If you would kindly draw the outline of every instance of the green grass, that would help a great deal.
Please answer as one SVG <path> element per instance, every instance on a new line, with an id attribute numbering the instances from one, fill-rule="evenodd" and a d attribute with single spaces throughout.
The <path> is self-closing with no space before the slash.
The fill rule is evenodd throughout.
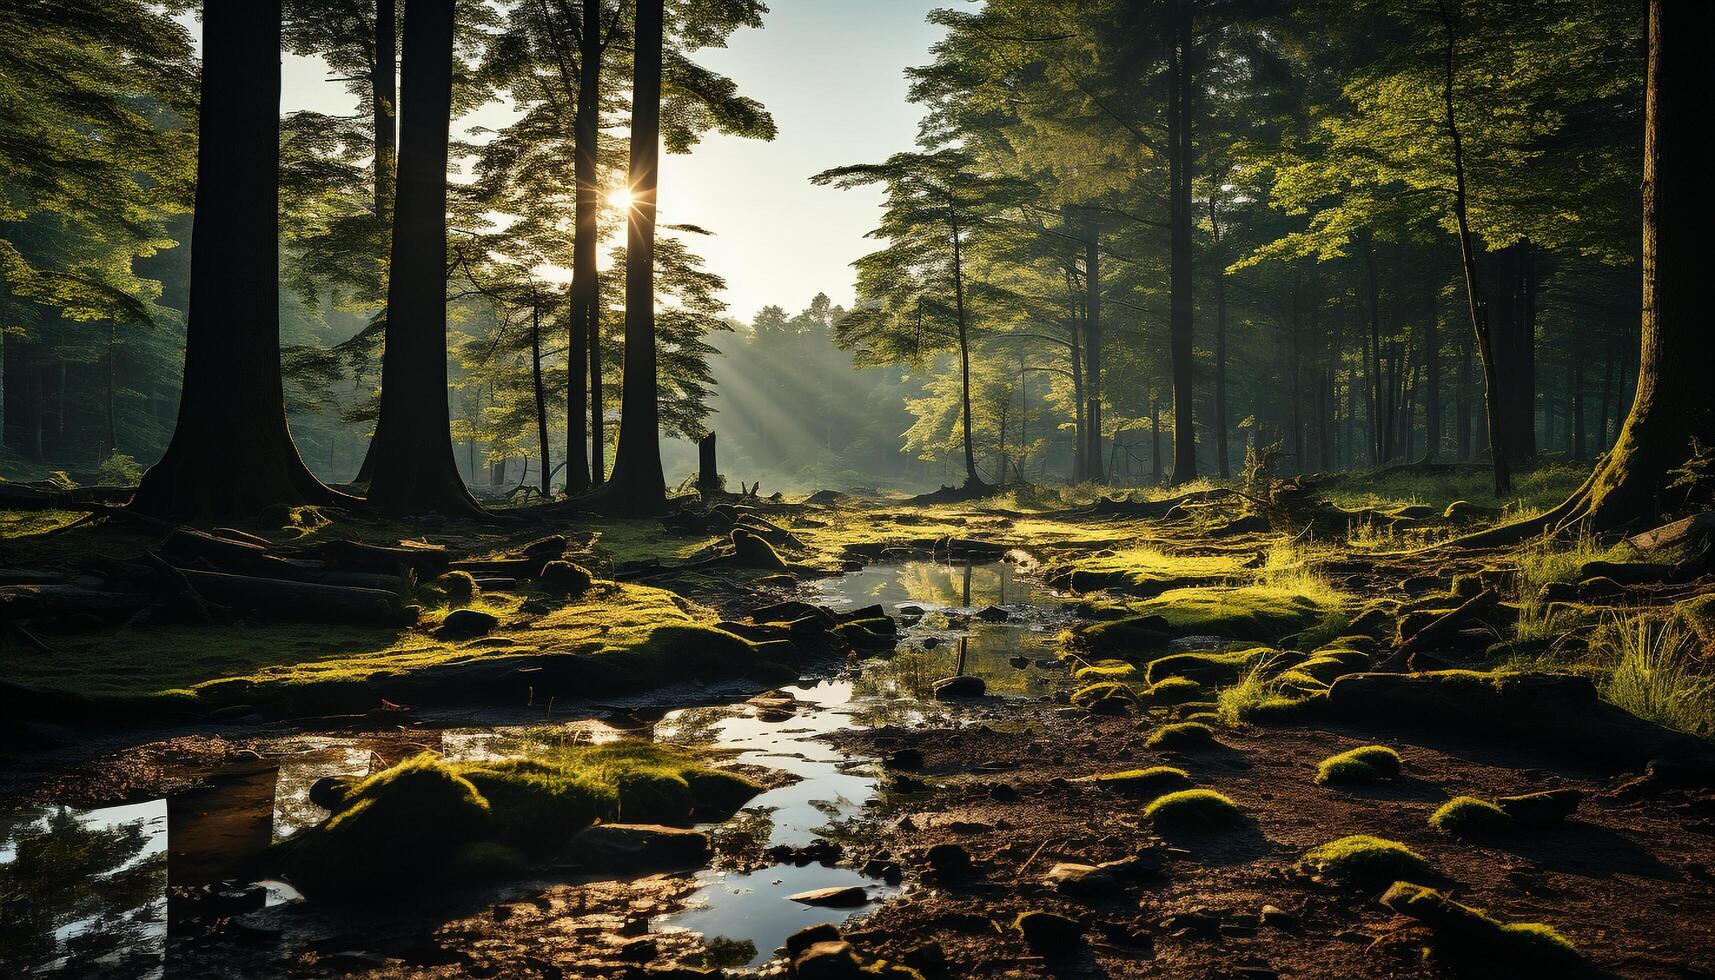
<path id="1" fill-rule="evenodd" d="M 1143 796 L 1153 796 L 1187 787 L 1190 782 L 1189 774 L 1185 770 L 1167 766 L 1156 766 L 1147 768 L 1100 774 L 1077 778 L 1072 782 L 1085 783 L 1130 795 Z"/>
<path id="2" fill-rule="evenodd" d="M 1429 880 L 1440 877 L 1423 858 L 1401 843 L 1368 835 L 1352 835 L 1328 842 L 1310 850 L 1304 857 L 1304 865 L 1320 877 L 1340 883 L 1368 886 L 1381 886 L 1398 880 Z"/>
<path id="3" fill-rule="evenodd" d="M 1232 685 L 1219 690 L 1216 697 L 1216 712 L 1223 723 L 1230 725 L 1286 718 L 1301 710 L 1320 694 L 1320 690 L 1326 686 L 1312 676 L 1296 671 L 1283 671 L 1279 668 L 1289 658 L 1277 656 L 1253 663 Z"/>
<path id="4" fill-rule="evenodd" d="M 1250 585 L 1230 588 L 1198 587 L 1169 590 L 1134 607 L 1140 614 L 1160 616 L 1174 633 L 1217 636 L 1269 642 L 1325 624 L 1341 612 L 1341 606 L 1332 602 L 1329 593 L 1300 591 L 1294 586 Z"/>
<path id="5" fill-rule="evenodd" d="M 1186 789 L 1159 796 L 1144 809 L 1143 816 L 1159 828 L 1193 829 L 1229 827 L 1243 821 L 1243 810 L 1226 796 L 1208 789 Z"/>
<path id="6" fill-rule="evenodd" d="M 1174 554 L 1146 546 L 1103 549 L 1089 556 L 1044 568 L 1043 576 L 1049 584 L 1079 592 L 1105 590 L 1137 596 L 1154 596 L 1168 589 L 1208 581 L 1228 580 L 1248 574 L 1235 559 L 1225 556 L 1198 556 Z"/>
<path id="7" fill-rule="evenodd" d="M 1435 829 L 1452 836 L 1481 836 L 1504 832 L 1512 827 L 1512 820 L 1500 807 L 1488 801 L 1473 796 L 1457 796 L 1441 806 L 1429 817 L 1428 824 Z"/>
<path id="8" fill-rule="evenodd" d="M 1161 705 L 1175 705 L 1198 700 L 1202 691 L 1202 685 L 1192 679 L 1181 677 L 1169 677 L 1149 687 L 1148 695 L 1151 702 Z"/>
<path id="9" fill-rule="evenodd" d="M 1403 763 L 1397 751 L 1384 746 L 1369 745 L 1359 747 L 1327 757 L 1318 764 L 1316 780 L 1317 784 L 1355 784 L 1397 778 L 1401 772 Z"/>
<path id="10" fill-rule="evenodd" d="M 1643 614 L 1609 622 L 1592 636 L 1590 658 L 1608 672 L 1600 687 L 1603 698 L 1637 716 L 1677 730 L 1707 736 L 1715 732 L 1715 680 L 1695 656 L 1699 638 L 1675 619 L 1657 620 Z"/>

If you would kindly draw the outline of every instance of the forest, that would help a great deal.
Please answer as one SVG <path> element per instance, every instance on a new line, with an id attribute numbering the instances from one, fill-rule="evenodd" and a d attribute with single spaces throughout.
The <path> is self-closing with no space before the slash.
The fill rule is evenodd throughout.
<path id="1" fill-rule="evenodd" d="M 1247 977 L 1715 977 L 1715 398 L 1701 247 L 1715 214 L 1715 9 L 1695 0 L 972 0 L 12 0 L 0 5 L 0 975 L 37 977 Z"/>

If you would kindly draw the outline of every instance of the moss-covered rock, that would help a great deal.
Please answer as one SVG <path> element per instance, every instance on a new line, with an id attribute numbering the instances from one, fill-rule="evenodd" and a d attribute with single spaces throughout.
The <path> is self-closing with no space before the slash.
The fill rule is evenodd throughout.
<path id="1" fill-rule="evenodd" d="M 1318 877 L 1334 882 L 1371 887 L 1380 887 L 1399 880 L 1434 881 L 1441 877 L 1423 858 L 1401 843 L 1368 835 L 1353 835 L 1334 840 L 1312 849 L 1304 856 L 1303 865 Z"/>
<path id="2" fill-rule="evenodd" d="M 1202 696 L 1203 688 L 1197 681 L 1183 677 L 1170 677 L 1152 685 L 1148 691 L 1148 698 L 1152 703 L 1160 705 L 1179 705 L 1198 700 Z"/>
<path id="3" fill-rule="evenodd" d="M 1137 695 L 1128 685 L 1114 681 L 1104 681 L 1086 685 L 1073 692 L 1071 696 L 1072 703 L 1093 713 L 1104 714 L 1130 714 L 1136 710 L 1139 700 Z"/>
<path id="4" fill-rule="evenodd" d="M 1230 827 L 1242 822 L 1244 818 L 1243 810 L 1229 798 L 1215 791 L 1206 789 L 1187 789 L 1166 794 L 1157 798 L 1144 809 L 1144 817 L 1149 820 L 1159 829 L 1213 829 Z"/>
<path id="5" fill-rule="evenodd" d="M 1457 796 L 1441 806 L 1429 818 L 1429 825 L 1437 830 L 1451 835 L 1464 837 L 1492 835 L 1506 832 L 1512 828 L 1512 819 L 1499 807 L 1493 803 L 1473 796 Z"/>
<path id="6" fill-rule="evenodd" d="M 543 589 L 559 595 L 572 596 L 580 596 L 589 590 L 593 583 L 593 577 L 587 568 L 572 562 L 563 560 L 551 560 L 544 565 L 537 581 Z"/>
<path id="7" fill-rule="evenodd" d="M 1140 605 L 1139 612 L 1161 617 L 1173 631 L 1183 634 L 1222 636 L 1248 640 L 1271 641 L 1324 624 L 1339 612 L 1338 607 L 1325 604 L 1310 596 L 1271 586 L 1254 585 L 1228 588 L 1202 587 L 1171 590 Z"/>
<path id="8" fill-rule="evenodd" d="M 1277 660 L 1284 662 L 1290 659 L 1278 651 L 1263 647 L 1242 650 L 1214 652 L 1200 652 L 1175 654 L 1150 660 L 1145 669 L 1145 678 L 1153 684 L 1172 678 L 1186 678 L 1202 684 L 1218 684 L 1231 683 L 1256 665 Z"/>
<path id="9" fill-rule="evenodd" d="M 1321 784 L 1357 784 L 1379 780 L 1397 778 L 1402 771 L 1402 760 L 1396 750 L 1383 746 L 1369 744 L 1327 757 L 1318 764 L 1316 783 Z"/>
<path id="10" fill-rule="evenodd" d="M 1192 749 L 1204 747 L 1214 744 L 1214 731 L 1209 725 L 1198 722 L 1187 721 L 1163 725 L 1154 730 L 1145 740 L 1145 745 L 1152 749 L 1173 750 Z"/>
<path id="11" fill-rule="evenodd" d="M 1438 953 L 1461 965 L 1463 972 L 1481 975 L 1512 976 L 1580 976 L 1590 969 L 1571 942 L 1551 927 L 1540 923 L 1502 923 L 1479 910 L 1452 900 L 1442 892 L 1408 881 L 1397 881 L 1380 897 L 1383 906 L 1422 923 L 1435 932 Z"/>
<path id="12" fill-rule="evenodd" d="M 1103 681 L 1129 681 L 1139 678 L 1140 672 L 1136 666 L 1126 661 L 1114 659 L 1104 659 L 1078 668 L 1074 675 L 1075 679 L 1084 683 L 1093 683 Z"/>
<path id="13" fill-rule="evenodd" d="M 1131 796 L 1151 797 L 1190 786 L 1190 776 L 1185 770 L 1167 766 L 1157 766 L 1148 768 L 1098 774 L 1077 778 L 1072 782 L 1085 783 Z"/>
<path id="14" fill-rule="evenodd" d="M 1152 615 L 1132 615 L 1105 621 L 1085 624 L 1067 631 L 1062 638 L 1066 648 L 1102 657 L 1120 656 L 1163 647 L 1173 638 L 1172 628 L 1163 617 Z"/>

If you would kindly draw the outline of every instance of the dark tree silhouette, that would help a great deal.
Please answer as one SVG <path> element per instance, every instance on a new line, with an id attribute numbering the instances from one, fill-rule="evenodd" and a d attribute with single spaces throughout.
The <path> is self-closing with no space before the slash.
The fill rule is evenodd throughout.
<path id="1" fill-rule="evenodd" d="M 452 451 L 448 400 L 445 288 L 447 264 L 446 185 L 453 65 L 454 0 L 410 0 L 404 16 L 400 145 L 379 414 L 369 462 L 372 473 L 370 504 L 390 513 L 479 514 L 481 510 L 462 482 Z"/>
<path id="2" fill-rule="evenodd" d="M 244 3 L 210 3 L 204 13 L 202 92 L 184 379 L 175 433 L 163 458 L 144 475 L 131 506 L 144 513 L 171 519 L 203 519 L 253 515 L 269 506 L 332 502 L 339 497 L 308 472 L 290 435 L 285 416 L 279 342 L 278 287 L 278 207 L 281 10 L 279 0 L 256 0 Z"/>

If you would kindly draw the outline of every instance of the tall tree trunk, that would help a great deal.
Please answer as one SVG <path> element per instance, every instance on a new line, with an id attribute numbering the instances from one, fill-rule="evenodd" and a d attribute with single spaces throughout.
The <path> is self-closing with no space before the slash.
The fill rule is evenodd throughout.
<path id="1" fill-rule="evenodd" d="M 1610 403 L 1613 398 L 1613 376 L 1616 357 L 1616 339 L 1610 334 L 1606 342 L 1603 363 L 1602 381 L 1596 431 L 1597 447 L 1598 451 L 1605 451 L 1610 443 L 1609 412 Z"/>
<path id="2" fill-rule="evenodd" d="M 590 450 L 590 479 L 592 488 L 603 486 L 606 479 L 606 427 L 602 345 L 601 308 L 598 279 L 595 285 L 597 295 L 593 306 L 594 314 L 589 323 L 589 332 Z"/>
<path id="3" fill-rule="evenodd" d="M 532 352 L 532 377 L 538 437 L 538 445 L 541 462 L 540 490 L 544 499 L 551 497 L 551 464 L 549 444 L 549 428 L 545 393 L 542 374 L 542 355 L 540 321 L 540 296 L 532 296 L 531 342 Z"/>
<path id="4" fill-rule="evenodd" d="M 1586 439 L 1584 395 L 1584 372 L 1585 356 L 1582 346 L 1574 354 L 1569 370 L 1570 404 L 1570 451 L 1573 459 L 1580 460 L 1586 458 Z"/>
<path id="5" fill-rule="evenodd" d="M 579 28 L 579 72 L 574 134 L 575 211 L 574 216 L 573 273 L 568 309 L 568 424 L 566 458 L 566 487 L 569 496 L 587 491 L 592 482 L 589 443 L 592 429 L 599 433 L 600 426 L 585 423 L 591 405 L 586 386 L 586 376 L 599 380 L 597 263 L 599 200 L 598 144 L 600 135 L 600 94 L 602 58 L 602 0 L 583 0 Z M 599 463 L 593 481 L 601 481 Z"/>
<path id="6" fill-rule="evenodd" d="M 1089 227 L 1085 248 L 1086 311 L 1086 399 L 1087 479 L 1098 482 L 1103 480 L 1101 420 L 1103 332 L 1101 313 L 1101 279 L 1099 253 L 1100 220 L 1098 211 L 1092 206 L 1089 210 Z"/>
<path id="7" fill-rule="evenodd" d="M 1191 4 L 1185 0 L 1175 0 L 1169 107 L 1170 208 L 1170 345 L 1173 386 L 1173 483 L 1178 484 L 1197 479 L 1197 468 L 1194 414 L 1194 329 L 1191 189 L 1193 162 L 1192 109 L 1194 42 Z"/>
<path id="8" fill-rule="evenodd" d="M 1300 351 L 1302 288 L 1302 273 L 1295 278 L 1291 294 L 1291 316 L 1287 359 L 1288 369 L 1290 413 L 1293 431 L 1292 448 L 1295 470 L 1306 472 L 1305 427 L 1302 410 L 1301 358 Z"/>
<path id="9" fill-rule="evenodd" d="M 404 16 L 400 156 L 396 188 L 379 414 L 370 454 L 370 504 L 390 514 L 430 513 L 472 516 L 482 513 L 459 474 L 450 433 L 446 328 L 446 281 L 447 259 L 446 186 L 453 64 L 454 0 L 409 0 Z"/>
<path id="10" fill-rule="evenodd" d="M 110 457 L 118 452 L 116 432 L 115 391 L 116 321 L 109 319 L 105 357 L 105 409 L 106 437 L 103 455 L 104 459 Z"/>
<path id="11" fill-rule="evenodd" d="M 628 184 L 631 196 L 626 257 L 626 306 L 624 363 L 620 428 L 612 476 L 603 493 L 603 502 L 616 512 L 640 515 L 661 513 L 666 504 L 666 490 L 660 454 L 659 405 L 654 306 L 654 253 L 659 157 L 664 0 L 638 0 L 635 10 L 633 103 Z"/>
<path id="12" fill-rule="evenodd" d="M 1213 414 L 1218 477 L 1224 480 L 1230 477 L 1226 383 L 1227 343 L 1227 315 L 1225 291 L 1225 270 L 1217 269 L 1214 282 L 1216 306 L 1216 331 L 1215 336 L 1213 390 L 1214 399 Z M 1224 257 L 1220 249 L 1221 231 L 1215 194 L 1212 190 L 1209 196 L 1210 221 L 1216 263 L 1224 262 Z"/>
<path id="13" fill-rule="evenodd" d="M 1085 459 L 1088 447 L 1085 437 L 1085 413 L 1077 408 L 1085 404 L 1081 327 L 1075 298 L 1069 302 L 1070 309 L 1068 321 L 1071 377 L 1074 398 L 1073 483 L 1085 480 Z"/>
<path id="14" fill-rule="evenodd" d="M 1441 361 L 1440 340 L 1438 328 L 1438 290 L 1432 290 L 1429 297 L 1430 305 L 1424 328 L 1424 346 L 1423 353 L 1425 369 L 1424 385 L 1425 425 L 1425 459 L 1434 460 L 1439 456 L 1442 442 Z"/>
<path id="15" fill-rule="evenodd" d="M 1472 402 L 1473 398 L 1472 383 L 1472 339 L 1467 333 L 1461 341 L 1456 396 L 1456 414 L 1455 425 L 1456 457 L 1463 462 L 1472 459 Z"/>
<path id="16" fill-rule="evenodd" d="M 1367 363 L 1366 397 L 1369 438 L 1368 454 L 1372 466 L 1379 466 L 1384 460 L 1384 445 L 1382 407 L 1383 378 L 1380 339 L 1379 284 L 1374 253 L 1373 235 L 1366 230 L 1362 236 L 1365 270 L 1365 284 L 1369 331 L 1366 341 Z"/>
<path id="17" fill-rule="evenodd" d="M 956 204 L 948 203 L 954 270 L 955 306 L 961 377 L 962 426 L 967 488 L 975 488 L 983 485 L 975 466 L 974 444 L 972 432 L 972 402 L 970 390 L 970 358 L 962 256 L 961 226 Z"/>
<path id="18" fill-rule="evenodd" d="M 1455 116 L 1453 92 L 1456 69 L 1457 33 L 1451 0 L 1439 0 L 1446 34 L 1446 66 L 1443 90 L 1446 127 L 1452 143 L 1455 178 L 1454 207 L 1471 320 L 1478 355 L 1483 371 L 1488 422 L 1487 429 L 1494 473 L 1494 488 L 1497 498 L 1512 492 L 1502 417 L 1502 404 L 1486 306 L 1477 272 L 1473 238 L 1469 226 L 1466 205 L 1466 186 L 1462 139 Z"/>
<path id="19" fill-rule="evenodd" d="M 391 219 L 397 166 L 397 17 L 395 0 L 376 0 L 374 39 L 375 60 L 371 68 L 371 93 L 374 134 L 373 191 L 373 210 L 384 230 Z"/>
<path id="20" fill-rule="evenodd" d="M 281 10 L 279 0 L 254 0 L 246 3 L 211 3 L 204 10 L 201 110 L 184 375 L 177 423 L 167 452 L 145 475 L 131 506 L 142 512 L 167 519 L 207 519 L 250 516 L 270 506 L 331 502 L 340 498 L 309 474 L 292 440 L 285 417 L 278 330 L 278 205 Z"/>

